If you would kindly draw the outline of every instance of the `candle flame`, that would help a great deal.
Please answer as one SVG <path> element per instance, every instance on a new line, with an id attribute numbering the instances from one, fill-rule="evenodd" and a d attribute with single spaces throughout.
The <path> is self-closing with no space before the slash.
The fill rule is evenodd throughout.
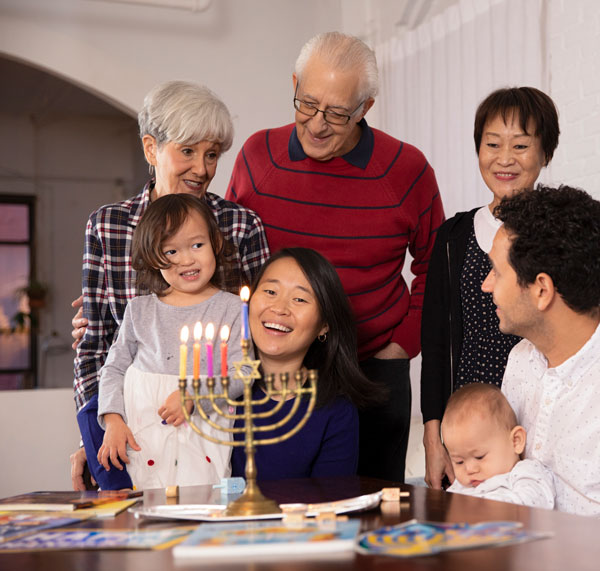
<path id="1" fill-rule="evenodd" d="M 226 342 L 227 341 L 229 337 L 230 331 L 229 327 L 227 325 L 223 325 L 220 331 L 220 337 L 222 342 Z"/>
<path id="2" fill-rule="evenodd" d="M 183 326 L 182 330 L 181 331 L 180 339 L 182 343 L 187 343 L 189 336 L 189 330 L 188 326 Z"/>
<path id="3" fill-rule="evenodd" d="M 206 327 L 205 332 L 205 336 L 206 338 L 209 342 L 213 340 L 214 336 L 214 325 L 210 322 Z"/>
<path id="4" fill-rule="evenodd" d="M 243 286 L 240 292 L 240 297 L 243 303 L 244 302 L 248 302 L 250 295 L 250 290 L 247 286 Z"/>
<path id="5" fill-rule="evenodd" d="M 199 342 L 202 336 L 202 325 L 200 321 L 199 321 L 195 323 L 193 335 L 194 333 L 194 340 Z"/>

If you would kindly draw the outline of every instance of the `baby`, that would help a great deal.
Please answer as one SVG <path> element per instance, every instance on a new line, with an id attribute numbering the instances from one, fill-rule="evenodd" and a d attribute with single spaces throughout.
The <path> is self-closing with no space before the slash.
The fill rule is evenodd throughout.
<path id="1" fill-rule="evenodd" d="M 448 491 L 525 505 L 553 509 L 555 499 L 555 491 L 552 472 L 537 460 L 520 460 L 520 455 L 524 451 L 526 442 L 526 430 L 517 423 L 516 416 L 506 398 L 496 386 L 482 383 L 472 383 L 458 390 L 449 399 L 441 425 L 442 437 L 454 468 L 455 480 Z"/>

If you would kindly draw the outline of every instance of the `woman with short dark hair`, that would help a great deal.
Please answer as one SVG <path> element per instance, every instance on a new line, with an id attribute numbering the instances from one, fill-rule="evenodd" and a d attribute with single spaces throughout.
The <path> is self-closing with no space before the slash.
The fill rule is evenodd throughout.
<path id="1" fill-rule="evenodd" d="M 493 215 L 493 208 L 505 197 L 519 190 L 533 188 L 542 168 L 548 165 L 558 144 L 559 132 L 558 114 L 551 98 L 532 86 L 497 89 L 481 102 L 475 116 L 474 137 L 481 175 L 493 196 L 489 205 L 458 213 L 439 228 L 429 265 L 424 300 L 421 331 L 422 339 L 421 404 L 425 430 L 424 441 L 426 456 L 426 482 L 430 487 L 441 488 L 443 476 L 454 479 L 452 467 L 440 437 L 440 424 L 448 398 L 453 391 L 471 382 L 484 382 L 500 386 L 509 352 L 520 338 L 501 333 L 491 294 L 482 292 L 481 286 L 491 267 L 488 256 L 494 236 L 501 224 Z"/>

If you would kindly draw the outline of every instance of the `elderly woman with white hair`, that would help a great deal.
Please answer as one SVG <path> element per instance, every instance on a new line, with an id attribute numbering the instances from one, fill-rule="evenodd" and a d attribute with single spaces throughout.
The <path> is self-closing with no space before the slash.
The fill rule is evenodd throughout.
<path id="1" fill-rule="evenodd" d="M 190 193 L 204 199 L 214 214 L 220 229 L 228 242 L 229 260 L 237 277 L 234 283 L 227 283 L 225 288 L 235 292 L 243 283 L 249 283 L 269 256 L 269 252 L 262 222 L 254 212 L 206 191 L 215 174 L 220 155 L 232 146 L 233 126 L 227 106 L 206 87 L 182 81 L 170 81 L 157 86 L 148 93 L 138 117 L 141 139 L 151 178 L 138 195 L 121 202 L 103 206 L 91 214 L 86 227 L 83 267 L 83 313 L 79 310 L 73 321 L 76 349 L 74 386 L 78 420 L 85 450 L 71 455 L 72 482 L 75 489 L 84 489 L 82 474 L 86 455 L 91 473 L 102 488 L 102 471 L 96 459 L 98 449 L 102 442 L 102 431 L 96 422 L 98 375 L 122 320 L 127 302 L 139 294 L 131 261 L 131 249 L 133 233 L 143 213 L 151 202 L 162 196 L 173 193 Z M 129 476 L 123 471 L 123 488 L 131 486 Z"/>

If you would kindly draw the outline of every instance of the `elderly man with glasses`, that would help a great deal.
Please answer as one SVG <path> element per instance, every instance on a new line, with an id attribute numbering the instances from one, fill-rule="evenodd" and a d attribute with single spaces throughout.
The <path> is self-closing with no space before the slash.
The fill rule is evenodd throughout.
<path id="1" fill-rule="evenodd" d="M 374 52 L 358 38 L 333 32 L 315 36 L 301 50 L 293 73 L 295 124 L 259 132 L 250 137 L 238 155 L 226 197 L 255 211 L 262 217 L 271 251 L 293 246 L 315 248 L 335 265 L 355 312 L 359 341 L 358 352 L 364 372 L 373 381 L 388 390 L 383 402 L 361 412 L 358 474 L 403 482 L 410 421 L 411 398 L 408 360 L 419 353 L 421 310 L 427 266 L 436 231 L 443 219 L 443 210 L 433 170 L 419 150 L 367 125 L 364 117 L 373 104 L 378 86 L 378 73 Z M 413 257 L 411 268 L 415 276 L 410 289 L 401 275 L 407 250 Z"/>

